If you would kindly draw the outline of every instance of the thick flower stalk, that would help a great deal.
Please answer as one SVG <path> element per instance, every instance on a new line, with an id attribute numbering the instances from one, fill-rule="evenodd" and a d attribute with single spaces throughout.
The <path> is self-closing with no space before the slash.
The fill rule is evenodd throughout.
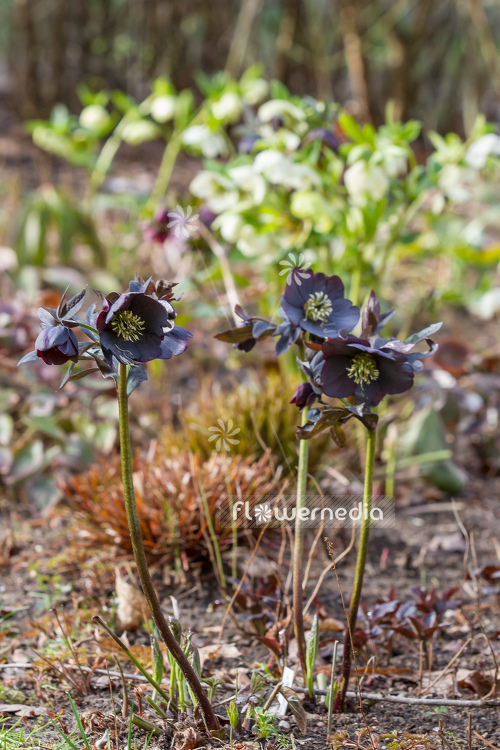
<path id="1" fill-rule="evenodd" d="M 161 281 L 157 283 L 137 279 L 130 283 L 128 292 L 123 294 L 113 293 L 103 298 L 102 312 L 96 314 L 94 305 L 89 309 L 85 321 L 77 316 L 85 297 L 85 289 L 67 302 L 65 293 L 57 310 L 39 308 L 42 331 L 36 340 L 35 351 L 22 358 L 21 362 L 41 360 L 50 365 L 61 365 L 71 361 L 62 385 L 72 379 L 79 379 L 98 370 L 106 377 L 112 377 L 116 383 L 119 403 L 120 449 L 125 508 L 133 551 L 140 581 L 155 623 L 169 651 L 177 663 L 202 711 L 207 730 L 215 733 L 219 728 L 219 723 L 195 670 L 173 634 L 163 614 L 148 567 L 143 543 L 134 492 L 128 410 L 128 396 L 147 376 L 143 363 L 156 359 L 167 359 L 181 354 L 186 350 L 191 333 L 175 325 L 175 312 L 171 303 L 175 298 L 172 292 L 173 284 Z M 93 360 L 96 366 L 72 374 L 73 368 L 78 362 Z M 77 327 L 91 340 L 79 343 L 74 331 Z"/>

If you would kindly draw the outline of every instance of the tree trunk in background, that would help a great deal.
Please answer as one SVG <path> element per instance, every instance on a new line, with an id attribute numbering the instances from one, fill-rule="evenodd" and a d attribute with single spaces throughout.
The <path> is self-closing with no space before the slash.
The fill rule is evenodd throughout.
<path id="1" fill-rule="evenodd" d="M 364 4 L 357 0 L 341 0 L 340 13 L 340 23 L 343 37 L 345 58 L 350 86 L 355 104 L 355 110 L 353 114 L 362 122 L 372 122 L 372 115 L 370 105 L 368 85 L 367 68 L 364 57 L 359 25 L 359 19 L 363 17 Z"/>
<path id="2" fill-rule="evenodd" d="M 22 97 L 17 98 L 21 113 L 26 117 L 34 116 L 39 111 L 40 103 L 40 82 L 38 76 L 38 62 L 39 58 L 37 40 L 33 15 L 35 5 L 34 0 L 17 0 L 14 17 L 14 23 L 19 33 L 19 46 L 16 51 L 16 60 L 14 64 L 13 74 L 15 91 L 22 92 Z M 24 58 L 19 65 L 17 54 L 24 54 Z"/>

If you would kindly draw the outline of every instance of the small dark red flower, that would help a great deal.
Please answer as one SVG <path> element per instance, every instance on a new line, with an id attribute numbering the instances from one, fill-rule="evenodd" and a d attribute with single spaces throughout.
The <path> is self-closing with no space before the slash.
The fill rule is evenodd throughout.
<path id="1" fill-rule="evenodd" d="M 53 365 L 60 365 L 64 364 L 70 360 L 78 362 L 78 342 L 75 333 L 71 329 L 61 325 L 45 327 L 38 336 L 35 343 L 35 349 L 37 356 L 43 360 L 46 364 Z"/>

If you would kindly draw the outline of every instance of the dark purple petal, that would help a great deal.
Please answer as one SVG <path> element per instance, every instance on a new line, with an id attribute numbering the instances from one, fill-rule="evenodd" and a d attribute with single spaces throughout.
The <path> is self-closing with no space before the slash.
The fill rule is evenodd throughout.
<path id="1" fill-rule="evenodd" d="M 138 294 L 130 303 L 129 308 L 133 313 L 143 320 L 146 326 L 145 329 L 146 333 L 161 336 L 163 332 L 163 328 L 168 324 L 168 312 L 163 302 L 158 301 L 147 295 L 143 294 Z"/>
<path id="2" fill-rule="evenodd" d="M 307 382 L 303 382 L 298 387 L 290 402 L 298 407 L 300 412 L 302 412 L 304 408 L 312 403 L 316 400 L 316 394 L 311 384 Z"/>
<path id="3" fill-rule="evenodd" d="M 279 356 L 284 353 L 297 341 L 300 336 L 301 331 L 300 328 L 295 327 L 287 321 L 281 323 L 276 330 L 276 335 L 281 335 L 276 345 L 276 354 Z"/>
<path id="4" fill-rule="evenodd" d="M 346 398 L 354 394 L 356 387 L 354 380 L 348 376 L 347 371 L 351 364 L 353 357 L 340 354 L 339 355 L 326 358 L 321 371 L 321 384 L 324 394 L 333 398 Z"/>
<path id="5" fill-rule="evenodd" d="M 398 394 L 407 391 L 413 386 L 414 378 L 414 371 L 404 355 L 398 355 L 395 362 L 393 362 L 377 357 L 377 364 L 380 374 L 378 381 L 386 394 L 391 395 Z"/>
<path id="6" fill-rule="evenodd" d="M 151 334 L 146 334 L 138 341 L 128 341 L 119 336 L 110 328 L 107 328 L 101 332 L 101 346 L 108 362 L 110 362 L 110 354 L 115 356 L 118 360 L 124 364 L 131 362 L 145 362 L 160 358 L 161 354 L 161 337 Z"/>
<path id="7" fill-rule="evenodd" d="M 177 356 L 183 353 L 187 348 L 189 338 L 194 335 L 180 326 L 175 326 L 164 334 L 161 344 L 161 352 L 160 359 L 169 359 L 173 356 Z"/>
<path id="8" fill-rule="evenodd" d="M 344 338 L 338 338 L 328 339 L 322 346 L 322 351 L 325 358 L 334 357 L 340 355 L 344 355 L 352 357 L 356 354 L 352 347 L 356 345 L 370 349 L 369 343 L 367 340 L 358 338 L 354 336 L 348 336 Z"/>
<path id="9" fill-rule="evenodd" d="M 110 323 L 114 315 L 119 311 L 125 310 L 129 309 L 130 305 L 135 297 L 137 296 L 138 292 L 130 292 L 119 295 L 117 299 L 112 303 L 110 307 L 105 320 L 106 324 Z"/>
<path id="10" fill-rule="evenodd" d="M 252 337 L 244 341 L 237 344 L 233 344 L 233 348 L 234 348 L 247 353 L 253 349 L 257 343 L 256 339 Z"/>
<path id="11" fill-rule="evenodd" d="M 47 364 L 52 364 L 61 365 L 71 359 L 76 362 L 78 361 L 78 341 L 74 332 L 70 329 L 62 325 L 48 327 L 41 331 L 36 340 L 35 347 L 38 356 L 44 360 Z"/>

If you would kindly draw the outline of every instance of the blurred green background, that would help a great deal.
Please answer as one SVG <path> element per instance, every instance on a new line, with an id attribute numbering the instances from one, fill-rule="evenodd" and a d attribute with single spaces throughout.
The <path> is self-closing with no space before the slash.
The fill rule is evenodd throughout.
<path id="1" fill-rule="evenodd" d="M 263 62 L 266 76 L 279 79 L 295 94 L 334 99 L 347 105 L 354 116 L 380 124 L 388 98 L 395 101 L 397 118 L 419 117 L 431 129 L 468 131 L 480 110 L 491 120 L 499 119 L 500 63 L 498 48 L 500 5 L 496 0 L 285 0 L 219 0 L 218 4 L 196 0 L 3 0 L 0 7 L 4 89 L 8 86 L 16 111 L 26 117 L 47 116 L 56 102 L 64 102 L 72 108 L 79 106 L 74 89 L 84 81 L 93 89 L 120 89 L 139 99 L 145 95 L 149 81 L 161 75 L 170 77 L 177 89 L 192 87 L 200 71 L 210 75 L 222 69 L 237 78 L 251 63 Z"/>

